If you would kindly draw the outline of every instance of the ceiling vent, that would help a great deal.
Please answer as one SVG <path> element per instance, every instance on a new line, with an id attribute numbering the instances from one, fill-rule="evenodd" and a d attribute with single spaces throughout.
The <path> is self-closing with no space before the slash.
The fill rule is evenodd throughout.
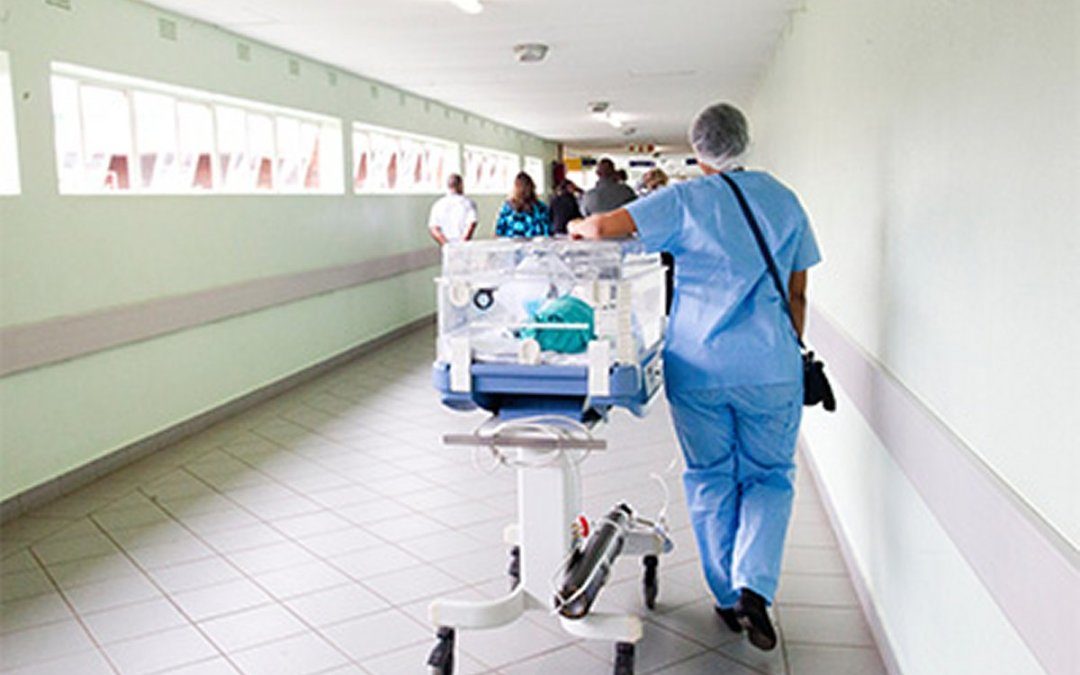
<path id="1" fill-rule="evenodd" d="M 162 17 L 158 19 L 158 31 L 160 37 L 166 40 L 173 41 L 177 40 L 178 31 L 176 22 L 167 18 Z"/>
<path id="2" fill-rule="evenodd" d="M 523 63 L 533 63 L 542 61 L 546 56 L 549 50 L 547 45 L 539 43 L 524 43 L 513 46 L 513 51 L 516 61 Z"/>

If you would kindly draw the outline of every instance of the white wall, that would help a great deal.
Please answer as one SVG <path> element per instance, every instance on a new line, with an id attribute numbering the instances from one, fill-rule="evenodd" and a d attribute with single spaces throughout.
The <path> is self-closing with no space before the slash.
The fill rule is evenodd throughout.
<path id="1" fill-rule="evenodd" d="M 811 274 L 811 300 L 907 387 L 1072 545 L 1080 544 L 1080 456 L 1075 425 L 1080 418 L 1080 150 L 1080 4 L 1074 0 L 904 0 L 814 0 L 794 17 L 750 108 L 755 164 L 772 170 L 800 193 L 814 221 L 826 262 Z M 804 432 L 878 603 L 905 673 L 1038 672 L 1037 665 L 852 404 L 833 417 L 810 413 Z"/>

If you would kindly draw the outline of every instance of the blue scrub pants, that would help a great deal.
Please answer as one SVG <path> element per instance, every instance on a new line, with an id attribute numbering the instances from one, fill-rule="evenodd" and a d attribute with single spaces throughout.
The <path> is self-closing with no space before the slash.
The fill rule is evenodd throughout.
<path id="1" fill-rule="evenodd" d="M 721 608 L 733 607 L 742 588 L 750 588 L 771 603 L 778 584 L 782 552 L 794 494 L 794 453 L 802 411 L 802 382 L 781 384 L 731 387 L 691 391 L 667 390 L 672 417 L 687 465 L 683 484 L 707 582 Z"/>

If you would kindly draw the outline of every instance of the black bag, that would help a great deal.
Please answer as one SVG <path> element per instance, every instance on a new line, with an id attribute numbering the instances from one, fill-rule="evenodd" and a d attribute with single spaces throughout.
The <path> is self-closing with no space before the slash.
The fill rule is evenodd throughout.
<path id="1" fill-rule="evenodd" d="M 816 359 L 813 352 L 807 350 L 805 345 L 796 332 L 796 336 L 802 355 L 804 394 L 804 405 L 811 406 L 822 403 L 825 410 L 832 412 L 836 409 L 835 398 L 830 384 L 824 372 L 824 363 Z M 733 191 L 753 234 L 758 247 L 767 265 L 768 270 L 781 299 L 784 308 L 794 329 L 795 324 L 785 288 L 778 273 L 775 262 L 757 222 L 743 193 L 734 180 L 722 173 L 721 177 Z"/>

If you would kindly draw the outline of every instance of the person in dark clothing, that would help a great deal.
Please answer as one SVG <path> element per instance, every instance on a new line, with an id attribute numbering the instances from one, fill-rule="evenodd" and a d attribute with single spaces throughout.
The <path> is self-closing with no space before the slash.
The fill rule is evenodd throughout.
<path id="1" fill-rule="evenodd" d="M 582 204 L 582 210 L 585 215 L 599 214 L 615 210 L 635 200 L 637 196 L 633 189 L 617 180 L 617 171 L 612 160 L 608 158 L 601 158 L 598 163 L 596 169 L 597 183 L 595 187 L 586 192 Z"/>
<path id="2" fill-rule="evenodd" d="M 569 181 L 562 181 L 556 186 L 550 206 L 553 235 L 565 235 L 567 231 L 567 223 L 582 216 L 572 185 Z"/>

